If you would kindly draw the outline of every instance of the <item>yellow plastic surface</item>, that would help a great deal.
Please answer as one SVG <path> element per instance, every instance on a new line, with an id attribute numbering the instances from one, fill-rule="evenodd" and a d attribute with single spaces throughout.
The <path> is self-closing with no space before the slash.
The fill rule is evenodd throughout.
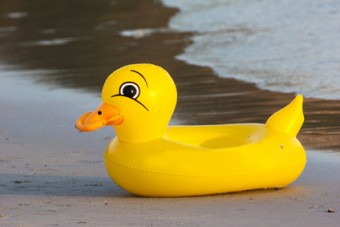
<path id="1" fill-rule="evenodd" d="M 240 124 L 197 126 L 167 126 L 176 105 L 177 95 L 175 84 L 167 72 L 160 67 L 150 64 L 136 64 L 123 67 L 112 73 L 105 82 L 102 93 L 103 103 L 93 112 L 87 113 L 78 119 L 76 126 L 79 130 L 90 131 L 106 125 L 114 125 L 117 135 L 109 145 L 105 154 L 105 162 L 109 175 L 119 186 L 133 194 L 154 197 L 190 196 L 223 193 L 256 189 L 280 188 L 288 185 L 298 178 L 304 169 L 306 162 L 305 150 L 296 137 L 304 121 L 302 106 L 304 100 L 299 94 L 289 105 L 272 115 L 265 124 Z"/>

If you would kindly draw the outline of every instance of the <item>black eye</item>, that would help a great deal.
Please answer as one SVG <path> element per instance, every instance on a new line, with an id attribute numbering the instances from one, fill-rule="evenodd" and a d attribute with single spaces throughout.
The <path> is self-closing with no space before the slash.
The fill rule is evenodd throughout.
<path id="1" fill-rule="evenodd" d="M 122 95 L 133 99 L 137 99 L 140 93 L 140 90 L 137 84 L 131 82 L 127 82 L 123 84 L 122 84 L 120 88 L 120 95 Z"/>

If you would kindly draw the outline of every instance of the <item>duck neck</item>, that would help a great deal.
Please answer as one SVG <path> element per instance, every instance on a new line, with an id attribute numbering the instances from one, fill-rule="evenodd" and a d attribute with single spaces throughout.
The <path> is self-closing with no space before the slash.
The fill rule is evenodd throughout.
<path id="1" fill-rule="evenodd" d="M 167 126 L 162 126 L 154 127 L 156 126 L 151 127 L 146 126 L 142 128 L 133 128 L 132 130 L 128 130 L 126 126 L 120 125 L 119 126 L 115 126 L 115 129 L 118 139 L 123 142 L 132 143 L 141 143 L 160 138 L 164 137 L 165 131 Z M 127 127 L 130 128 L 132 127 Z"/>

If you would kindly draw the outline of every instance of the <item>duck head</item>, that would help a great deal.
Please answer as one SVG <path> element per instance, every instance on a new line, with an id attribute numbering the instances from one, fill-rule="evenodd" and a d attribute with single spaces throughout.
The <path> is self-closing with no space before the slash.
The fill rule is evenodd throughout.
<path id="1" fill-rule="evenodd" d="M 107 125 L 113 125 L 115 129 L 118 139 L 125 142 L 143 142 L 160 137 L 163 137 L 166 129 L 176 105 L 177 97 L 176 86 L 167 71 L 160 67 L 152 64 L 133 64 L 122 67 L 110 74 L 103 86 L 102 93 L 102 99 L 103 103 L 94 111 L 86 113 L 79 118 L 76 123 L 76 128 L 86 132 L 95 130 Z"/>

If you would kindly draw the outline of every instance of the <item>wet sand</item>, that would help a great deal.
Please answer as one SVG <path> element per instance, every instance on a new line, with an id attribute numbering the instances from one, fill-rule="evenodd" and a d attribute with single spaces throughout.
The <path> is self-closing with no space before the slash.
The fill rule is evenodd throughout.
<path id="1" fill-rule="evenodd" d="M 136 62 L 151 62 L 162 65 L 171 73 L 178 87 L 179 98 L 172 124 L 210 124 L 252 122 L 264 122 L 270 114 L 288 103 L 295 95 L 261 91 L 253 85 L 229 79 L 218 78 L 209 68 L 191 66 L 174 59 L 189 42 L 190 34 L 170 32 L 156 33 L 150 36 L 130 38 L 117 34 L 112 37 L 99 33 L 96 42 L 84 41 L 64 46 L 27 46 L 18 48 L 16 44 L 36 40 L 30 37 L 23 40 L 1 39 L 1 61 L 7 64 L 6 69 L 2 68 L 0 78 L 3 87 L 0 91 L 0 142 L 1 146 L 0 167 L 0 226 L 149 226 L 153 225 L 182 226 L 265 226 L 269 225 L 286 226 L 336 226 L 340 218 L 339 178 L 340 158 L 337 153 L 326 154 L 324 150 L 338 151 L 340 147 L 338 138 L 340 121 L 337 116 L 340 108 L 339 102 L 310 99 L 305 99 L 305 112 L 306 120 L 299 137 L 306 148 L 308 156 L 308 164 L 302 176 L 290 186 L 282 190 L 246 192 L 212 196 L 186 198 L 164 199 L 135 197 L 118 188 L 107 176 L 102 157 L 106 146 L 114 134 L 110 127 L 94 133 L 78 133 L 73 127 L 75 119 L 84 112 L 92 109 L 100 103 L 100 87 L 109 72 L 123 65 Z M 136 8 L 142 13 L 128 21 L 123 29 L 136 29 L 140 27 L 165 27 L 168 19 L 175 11 L 147 1 Z M 104 45 L 100 45 L 106 38 L 114 38 L 106 53 Z M 83 54 L 81 47 L 89 47 Z M 90 47 L 81 42 L 94 45 Z M 43 56 L 55 56 L 49 59 Z M 14 56 L 14 51 L 21 53 Z M 127 5 L 135 2 L 130 0 Z M 147 11 L 150 7 L 155 10 Z M 78 55 L 80 59 L 74 60 Z"/>

